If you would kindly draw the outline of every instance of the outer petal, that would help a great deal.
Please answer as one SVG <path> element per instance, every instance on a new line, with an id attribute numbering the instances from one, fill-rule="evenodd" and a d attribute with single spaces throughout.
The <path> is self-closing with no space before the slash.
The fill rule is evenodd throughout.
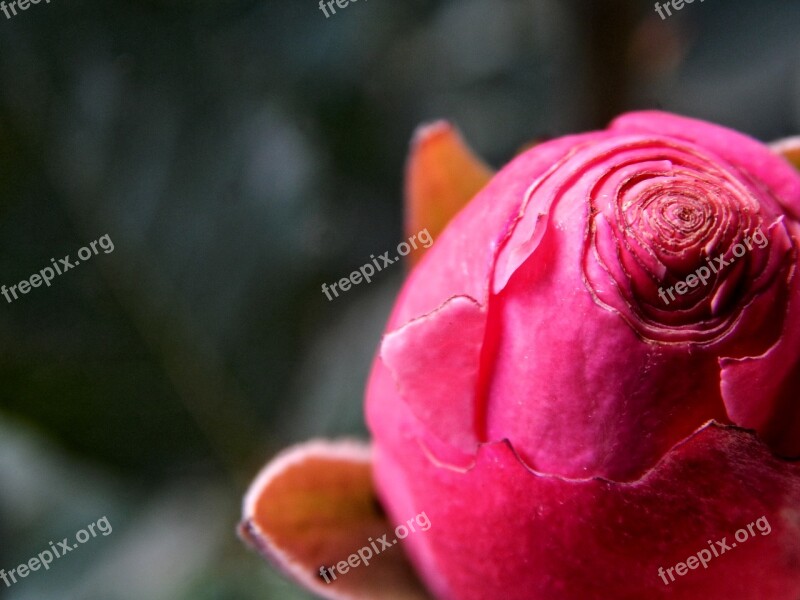
<path id="1" fill-rule="evenodd" d="M 435 466 L 421 450 L 409 446 L 403 464 L 397 461 L 380 446 L 376 449 L 376 475 L 383 499 L 397 517 L 422 506 L 434 525 L 425 535 L 409 539 L 412 560 L 440 600 L 657 600 L 661 599 L 702 600 L 793 600 L 800 597 L 800 465 L 776 459 L 754 435 L 743 430 L 709 424 L 673 450 L 641 480 L 623 484 L 600 479 L 570 480 L 528 471 L 506 442 L 482 446 L 473 469 L 460 471 Z M 659 566 L 666 570 L 709 547 L 709 542 L 726 538 L 732 549 L 667 584 L 659 577 Z M 772 531 L 761 531 L 750 524 L 764 516 Z"/>
<path id="2" fill-rule="evenodd" d="M 785 325 L 780 340 L 763 355 L 738 359 L 723 358 L 719 361 L 722 368 L 721 385 L 722 395 L 731 419 L 739 425 L 757 430 L 776 451 L 787 457 L 800 458 L 800 352 L 800 273 L 795 266 L 790 276 L 791 280 L 790 300 L 786 314 L 782 321 Z M 793 236 L 800 241 L 800 226 L 792 224 Z M 792 263 L 797 265 L 798 258 L 795 252 Z"/>
<path id="3" fill-rule="evenodd" d="M 486 314 L 474 300 L 457 296 L 429 315 L 424 316 L 387 335 L 382 343 L 381 360 L 391 370 L 401 396 L 425 429 L 443 441 L 472 456 L 477 448 L 477 415 L 476 406 L 480 356 L 486 324 Z"/>
<path id="4" fill-rule="evenodd" d="M 366 445 L 350 441 L 334 442 L 315 441 L 291 448 L 269 463 L 253 484 L 245 499 L 240 535 L 284 572 L 306 588 L 322 597 L 337 600 L 431 600 L 416 578 L 399 548 L 394 547 L 374 557 L 368 566 L 361 564 L 327 583 L 320 574 L 320 566 L 331 567 L 368 545 L 369 538 L 377 539 L 392 529 L 379 507 L 372 487 L 370 450 Z"/>

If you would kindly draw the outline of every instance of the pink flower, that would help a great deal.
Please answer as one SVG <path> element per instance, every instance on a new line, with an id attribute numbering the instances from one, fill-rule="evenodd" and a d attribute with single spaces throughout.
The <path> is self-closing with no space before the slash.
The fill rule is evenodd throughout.
<path id="1" fill-rule="evenodd" d="M 417 573 L 435 598 L 444 600 L 712 599 L 792 599 L 800 597 L 800 342 L 800 277 L 796 274 L 800 239 L 800 175 L 776 152 L 741 134 L 707 123 L 659 112 L 625 114 L 603 131 L 561 138 L 535 147 L 513 160 L 453 219 L 409 277 L 390 318 L 367 390 L 367 419 L 374 438 L 372 464 L 377 493 L 393 524 L 425 510 L 433 526 L 423 535 L 410 536 L 403 542 Z M 698 567 L 682 561 L 753 524 L 761 517 L 772 526 Z M 416 148 L 441 134 L 441 125 L 421 132 Z M 253 529 L 258 510 L 245 514 L 251 540 L 265 532 Z M 261 484 L 255 495 L 268 498 Z"/>

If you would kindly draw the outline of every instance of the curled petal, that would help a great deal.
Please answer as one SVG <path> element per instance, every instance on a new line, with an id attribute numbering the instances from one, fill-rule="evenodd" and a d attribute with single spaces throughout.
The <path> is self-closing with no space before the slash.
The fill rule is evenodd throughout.
<path id="1" fill-rule="evenodd" d="M 784 160 L 755 139 L 724 127 L 703 121 L 657 111 L 642 111 L 627 114 L 615 119 L 609 130 L 623 132 L 650 133 L 688 140 L 710 150 L 749 173 L 758 173 L 759 187 L 772 190 L 784 209 L 795 219 L 800 219 L 800 181 L 795 170 Z"/>

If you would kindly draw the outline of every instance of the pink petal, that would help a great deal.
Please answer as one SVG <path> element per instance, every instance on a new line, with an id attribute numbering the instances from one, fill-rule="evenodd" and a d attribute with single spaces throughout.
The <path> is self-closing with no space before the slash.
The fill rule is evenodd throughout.
<path id="1" fill-rule="evenodd" d="M 378 485 L 390 513 L 399 517 L 422 506 L 433 524 L 428 532 L 409 538 L 412 561 L 440 600 L 580 600 L 606 598 L 617 600 L 730 600 L 794 599 L 800 597 L 800 465 L 776 459 L 750 432 L 709 423 L 671 451 L 644 477 L 628 484 L 595 478 L 571 480 L 526 470 L 508 443 L 482 445 L 473 468 L 465 472 L 435 466 L 421 449 L 409 447 L 402 463 L 377 446 L 375 470 Z M 710 561 L 706 570 L 700 567 L 666 585 L 658 575 L 659 566 L 665 570 L 709 547 L 708 540 L 733 542 L 737 532 L 764 516 L 772 531 L 766 535 L 754 526 L 755 535 Z"/>
<path id="2" fill-rule="evenodd" d="M 380 358 L 392 373 L 397 384 L 400 395 L 427 430 L 444 442 L 466 453 L 473 454 L 478 444 L 476 403 L 481 350 L 486 326 L 486 314 L 474 300 L 464 297 L 454 297 L 430 314 L 424 316 L 385 336 L 381 347 Z"/>
<path id="3" fill-rule="evenodd" d="M 749 357 L 740 359 L 720 358 L 722 396 L 731 419 L 740 426 L 757 430 L 775 451 L 787 457 L 800 458 L 800 400 L 797 395 L 800 388 L 800 304 L 800 274 L 797 270 L 798 257 L 793 252 L 791 261 L 794 266 L 789 294 L 790 300 L 786 315 L 773 315 L 775 319 L 785 325 L 778 342 L 761 356 Z M 792 222 L 791 227 L 795 238 L 800 240 L 800 226 Z"/>

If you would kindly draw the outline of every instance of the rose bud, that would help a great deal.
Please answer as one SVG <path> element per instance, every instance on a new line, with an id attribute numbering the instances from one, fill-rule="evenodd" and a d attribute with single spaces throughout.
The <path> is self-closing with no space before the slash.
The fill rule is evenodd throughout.
<path id="1" fill-rule="evenodd" d="M 373 441 L 371 460 L 375 488 L 389 527 L 425 510 L 433 527 L 403 540 L 402 547 L 431 596 L 440 600 L 729 599 L 800 598 L 800 281 L 797 272 L 800 231 L 800 176 L 778 150 L 719 126 L 660 112 L 623 114 L 604 131 L 559 138 L 531 148 L 508 164 L 453 218 L 409 276 L 389 320 L 368 385 L 366 410 Z M 312 568 L 311 554 L 276 538 L 275 507 L 281 480 L 303 479 L 326 452 L 317 445 L 294 450 L 295 461 L 273 463 L 251 491 L 242 530 L 246 537 L 290 572 Z M 347 482 L 355 462 L 331 445 L 341 479 L 288 487 L 296 491 L 323 488 L 364 501 L 370 491 Z M 401 594 L 349 583 L 310 588 L 329 598 L 424 598 L 415 586 Z M 415 141 L 408 173 L 424 172 L 424 155 L 450 131 L 444 124 L 424 129 Z M 340 536 L 318 533 L 317 547 Z M 412 206 L 430 201 L 411 195 Z"/>

